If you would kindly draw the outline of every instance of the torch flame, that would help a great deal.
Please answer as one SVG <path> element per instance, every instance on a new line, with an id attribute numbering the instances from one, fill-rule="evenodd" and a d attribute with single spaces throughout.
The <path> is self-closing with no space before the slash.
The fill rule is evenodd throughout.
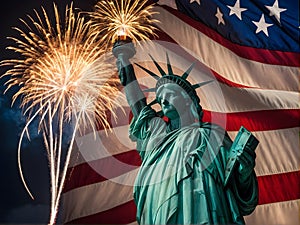
<path id="1" fill-rule="evenodd" d="M 118 40 L 126 40 L 128 35 L 128 33 L 125 25 L 123 26 L 121 26 L 117 31 Z"/>
<path id="2" fill-rule="evenodd" d="M 153 20 L 152 15 L 158 12 L 154 12 L 154 3 L 149 5 L 148 0 L 135 1 L 137 0 L 114 0 L 105 1 L 101 0 L 96 3 L 94 11 L 88 13 L 90 16 L 92 23 L 92 31 L 91 35 L 101 36 L 100 37 L 101 42 L 105 44 L 107 48 L 111 48 L 114 42 L 119 39 L 128 38 L 136 43 L 142 41 L 149 40 L 151 36 L 155 36 L 155 31 L 158 29 L 153 25 L 159 21 L 154 19 Z"/>

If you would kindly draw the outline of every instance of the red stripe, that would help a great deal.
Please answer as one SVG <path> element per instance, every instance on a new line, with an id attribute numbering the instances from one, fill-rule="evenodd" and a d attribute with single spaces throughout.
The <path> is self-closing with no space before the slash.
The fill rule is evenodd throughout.
<path id="1" fill-rule="evenodd" d="M 290 128 L 299 127 L 300 115 L 300 109 L 279 109 L 277 110 L 250 111 L 244 112 L 226 113 L 212 112 L 204 110 L 203 121 L 208 122 L 212 122 L 220 125 L 228 131 L 237 131 L 242 125 L 251 131 L 264 131 L 282 129 Z M 226 124 L 226 127 L 222 126 Z"/>
<path id="2" fill-rule="evenodd" d="M 218 33 L 212 29 L 206 26 L 202 23 L 198 21 L 194 20 L 186 15 L 170 7 L 166 6 L 160 6 L 162 7 L 194 28 L 203 33 L 215 41 L 219 43 L 225 47 L 229 49 L 238 55 L 247 59 L 263 63 L 270 64 L 289 66 L 300 67 L 300 59 L 299 61 L 300 54 L 292 52 L 285 52 L 273 50 L 254 48 L 246 46 L 242 46 L 231 42 L 223 37 Z"/>
<path id="3" fill-rule="evenodd" d="M 278 202 L 293 200 L 300 199 L 300 171 L 294 171 L 296 172 L 285 173 L 272 175 L 262 176 L 258 177 L 259 193 L 259 204 L 264 204 Z"/>
<path id="4" fill-rule="evenodd" d="M 141 165 L 141 160 L 137 150 L 133 150 L 128 152 L 123 153 L 97 160 L 80 164 L 72 168 L 68 168 L 67 175 L 68 179 L 64 187 L 63 193 L 73 189 L 87 185 L 96 183 L 100 182 L 119 176 L 132 170 L 136 168 Z"/>
<path id="5" fill-rule="evenodd" d="M 229 80 L 225 78 L 216 72 L 212 70 L 211 71 L 215 77 L 218 82 L 225 84 L 231 87 L 242 88 L 254 88 L 252 87 L 236 83 Z"/>
<path id="6" fill-rule="evenodd" d="M 72 221 L 67 222 L 67 224 L 127 224 L 136 221 L 136 207 L 134 202 L 133 200 L 118 206 L 109 210 L 97 213 L 98 214 L 91 215 L 84 217 L 79 218 Z"/>
<path id="7" fill-rule="evenodd" d="M 206 122 L 212 122 L 221 126 L 228 131 L 238 131 L 241 125 L 252 131 L 264 131 L 280 129 L 292 128 L 299 127 L 300 115 L 300 109 L 277 109 L 275 110 L 269 110 L 249 111 L 241 112 L 225 113 L 203 110 L 204 114 L 203 121 Z M 122 126 L 128 125 L 132 118 L 132 115 L 129 107 L 123 107 L 127 115 L 123 115 L 116 123 L 112 123 L 112 128 Z"/>
<path id="8" fill-rule="evenodd" d="M 281 129 L 299 127 L 300 123 L 300 109 L 275 109 L 273 110 L 259 110 L 255 111 L 235 112 L 230 112 L 226 113 L 216 112 L 204 110 L 204 114 L 203 121 L 208 122 L 212 122 L 218 124 L 224 128 L 228 131 L 238 131 L 241 125 L 247 128 L 252 131 L 263 131 Z M 108 119 L 108 121 L 112 128 L 117 127 L 128 125 L 132 118 L 131 108 L 127 107 L 123 107 L 124 112 L 120 109 L 116 109 L 117 119 Z M 98 130 L 103 130 L 104 127 L 98 126 Z M 86 130 L 85 134 L 92 132 L 90 131 Z M 111 115 L 107 115 L 108 118 L 111 118 Z M 226 123 L 226 127 L 224 127 L 224 123 Z"/>
<path id="9" fill-rule="evenodd" d="M 241 126 L 245 127 L 251 131 L 265 131 L 282 129 L 300 127 L 300 109 L 278 109 L 276 110 L 267 110 L 251 111 L 228 113 L 214 112 L 206 110 L 203 110 L 204 114 L 203 119 L 204 122 L 210 122 L 218 124 L 224 128 L 228 131 L 238 131 Z"/>
<path id="10" fill-rule="evenodd" d="M 212 122 L 221 126 L 228 131 L 238 131 L 241 125 L 252 131 L 264 131 L 280 129 L 292 128 L 299 127 L 300 115 L 300 109 L 277 109 L 275 110 L 269 110 L 249 111 L 241 112 L 225 113 L 203 110 L 204 114 L 203 121 L 206 122 Z M 112 128 L 122 126 L 128 125 L 132 118 L 132 114 L 129 107 L 123 107 L 127 114 L 123 114 L 116 122 L 111 123 Z"/>

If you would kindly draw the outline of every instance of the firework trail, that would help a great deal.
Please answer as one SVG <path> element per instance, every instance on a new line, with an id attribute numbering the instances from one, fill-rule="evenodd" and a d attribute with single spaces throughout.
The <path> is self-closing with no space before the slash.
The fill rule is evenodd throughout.
<path id="1" fill-rule="evenodd" d="M 139 1 L 133 0 L 114 0 L 104 1 L 100 0 L 95 4 L 94 11 L 88 13 L 92 22 L 92 35 L 100 36 L 101 43 L 106 43 L 106 47 L 109 49 L 116 40 L 128 37 L 135 43 L 140 43 L 137 41 L 144 41 L 149 40 L 151 36 L 156 36 L 154 32 L 158 29 L 152 24 L 159 21 L 152 19 L 152 15 L 156 13 L 153 9 L 154 4 L 148 4 L 149 0 L 143 0 Z"/>
<path id="2" fill-rule="evenodd" d="M 12 105 L 17 98 L 21 98 L 21 106 L 27 119 L 25 126 L 21 134 L 18 147 L 18 161 L 21 178 L 24 185 L 29 194 L 33 198 L 24 178 L 22 170 L 20 152 L 23 139 L 28 132 L 29 125 L 35 120 L 39 121 L 38 129 L 43 135 L 45 146 L 47 152 L 50 170 L 51 194 L 51 208 L 49 224 L 55 224 L 58 207 L 75 138 L 76 132 L 84 133 L 87 128 L 91 129 L 95 132 L 99 124 L 107 131 L 110 127 L 107 116 L 108 111 L 115 118 L 114 107 L 122 107 L 116 97 L 119 93 L 117 87 L 117 79 L 112 77 L 115 72 L 100 45 L 96 36 L 91 35 L 90 28 L 91 23 L 79 13 L 74 12 L 73 5 L 66 6 L 64 17 L 60 16 L 57 6 L 53 3 L 54 17 L 52 21 L 43 7 L 41 15 L 35 10 L 34 17 L 28 15 L 28 22 L 21 20 L 26 29 L 13 28 L 19 32 L 20 38 L 10 37 L 16 44 L 7 48 L 20 54 L 20 59 L 13 59 L 3 60 L 0 65 L 11 67 L 2 75 L 11 77 L 7 82 L 7 90 L 14 86 L 21 87 L 14 95 L 12 101 Z M 73 124 L 71 137 L 65 157 L 62 157 L 63 131 L 65 124 Z"/>

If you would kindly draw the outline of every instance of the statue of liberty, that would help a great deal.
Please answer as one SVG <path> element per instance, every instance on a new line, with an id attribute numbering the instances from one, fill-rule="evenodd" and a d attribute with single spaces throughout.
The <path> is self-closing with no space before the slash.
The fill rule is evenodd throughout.
<path id="1" fill-rule="evenodd" d="M 133 119 L 130 125 L 129 133 L 130 138 L 136 142 L 138 151 L 142 160 L 142 164 L 136 179 L 134 189 L 134 198 L 137 208 L 137 213 L 136 217 L 139 224 L 245 224 L 243 216 L 251 214 L 258 203 L 258 187 L 256 175 L 254 169 L 256 155 L 254 151 L 258 142 L 245 128 L 243 133 L 237 135 L 236 142 L 232 141 L 225 130 L 218 125 L 202 121 L 203 113 L 199 98 L 195 90 L 208 82 L 197 84 L 192 84 L 187 80 L 191 67 L 180 76 L 173 73 L 172 67 L 167 55 L 167 72 L 151 57 L 160 74 L 156 74 L 141 66 L 150 75 L 157 80 L 156 85 L 152 90 L 156 92 L 156 98 L 152 103 L 147 103 L 145 96 L 139 85 L 132 65 L 129 60 L 135 52 L 133 44 L 125 41 L 119 41 L 114 44 L 113 52 L 117 58 L 117 66 L 121 83 L 124 87 L 127 100 L 133 114 Z M 153 104 L 161 105 L 161 111 L 157 112 L 153 109 Z M 166 121 L 161 117 L 167 117 Z"/>

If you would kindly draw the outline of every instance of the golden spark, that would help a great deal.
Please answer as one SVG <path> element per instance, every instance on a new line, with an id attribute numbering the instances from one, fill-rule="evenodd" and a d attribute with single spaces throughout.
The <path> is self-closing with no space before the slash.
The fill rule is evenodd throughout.
<path id="1" fill-rule="evenodd" d="M 18 161 L 21 178 L 24 185 L 29 194 L 33 198 L 24 178 L 22 170 L 20 153 L 23 138 L 28 132 L 28 126 L 36 119 L 40 120 L 38 130 L 42 132 L 50 166 L 51 198 L 51 208 L 49 224 L 54 224 L 56 219 L 60 199 L 75 139 L 76 132 L 84 132 L 87 127 L 95 133 L 99 124 L 107 131 L 110 127 L 107 115 L 115 116 L 114 107 L 121 107 L 120 102 L 116 96 L 120 93 L 117 88 L 118 79 L 113 77 L 116 72 L 95 37 L 90 35 L 90 22 L 79 13 L 75 13 L 72 2 L 70 6 L 66 6 L 64 17 L 60 16 L 56 5 L 54 3 L 54 20 L 50 19 L 43 7 L 41 15 L 34 9 L 36 19 L 28 15 L 29 22 L 21 19 L 26 29 L 14 28 L 20 33 L 20 38 L 10 37 L 16 44 L 7 48 L 20 54 L 20 59 L 13 59 L 3 60 L 0 65 L 11 67 L 0 77 L 7 76 L 11 78 L 6 82 L 7 90 L 14 86 L 20 86 L 19 90 L 13 96 L 12 105 L 19 96 L 21 100 L 21 106 L 27 119 L 25 126 L 21 134 L 18 147 Z M 63 131 L 66 124 L 72 122 L 73 126 L 71 138 L 65 158 L 62 157 Z"/>
<path id="2" fill-rule="evenodd" d="M 149 40 L 151 36 L 155 36 L 155 32 L 157 29 L 153 24 L 158 21 L 152 18 L 152 15 L 156 13 L 153 9 L 154 9 L 154 4 L 148 4 L 149 0 L 143 0 L 139 1 L 133 0 L 114 0 L 104 1 L 100 0 L 95 4 L 94 11 L 88 13 L 90 16 L 93 26 L 92 24 L 93 35 L 101 35 L 100 39 L 103 43 L 107 43 L 108 49 L 117 39 L 125 39 L 128 37 L 135 42 Z"/>

